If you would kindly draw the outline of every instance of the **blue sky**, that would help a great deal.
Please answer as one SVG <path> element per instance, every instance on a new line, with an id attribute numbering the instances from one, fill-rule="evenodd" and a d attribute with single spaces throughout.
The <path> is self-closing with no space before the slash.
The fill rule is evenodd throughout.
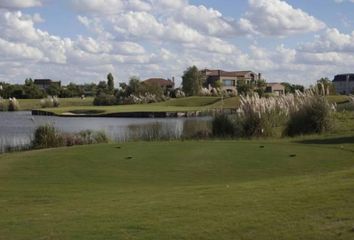
<path id="1" fill-rule="evenodd" d="M 74 82 L 95 82 L 104 78 L 108 72 L 112 72 L 120 82 L 126 81 L 133 75 L 141 78 L 156 77 L 170 78 L 174 76 L 179 80 L 185 68 L 194 64 L 201 68 L 221 68 L 227 70 L 251 70 L 262 73 L 269 82 L 286 81 L 309 85 L 321 77 L 333 78 L 335 74 L 343 72 L 354 72 L 354 2 L 350 0 L 217 0 L 67 0 L 60 1 L 48 0 L 0 0 L 0 30 L 4 33 L 0 37 L 0 81 L 15 82 L 23 82 L 26 77 L 39 78 L 43 77 L 61 80 L 65 83 Z"/>

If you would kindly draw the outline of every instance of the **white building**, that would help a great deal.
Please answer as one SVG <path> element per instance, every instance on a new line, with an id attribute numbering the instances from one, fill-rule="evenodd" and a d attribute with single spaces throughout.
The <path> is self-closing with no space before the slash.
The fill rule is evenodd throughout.
<path id="1" fill-rule="evenodd" d="M 354 93 L 354 74 L 341 74 L 334 77 L 333 83 L 336 89 L 336 92 L 340 94 L 350 94 Z"/>

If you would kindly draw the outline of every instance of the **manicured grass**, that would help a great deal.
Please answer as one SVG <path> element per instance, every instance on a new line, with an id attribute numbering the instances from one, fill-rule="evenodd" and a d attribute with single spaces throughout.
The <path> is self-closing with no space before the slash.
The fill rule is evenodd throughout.
<path id="1" fill-rule="evenodd" d="M 186 98 L 174 99 L 164 102 L 149 104 L 124 105 L 110 106 L 92 106 L 92 99 L 84 103 L 76 100 L 72 102 L 66 100 L 62 101 L 61 108 L 44 109 L 45 111 L 59 115 L 66 113 L 77 113 L 95 115 L 97 116 L 115 113 L 147 112 L 186 112 L 205 111 L 219 108 L 234 109 L 238 107 L 240 103 L 240 97 L 221 98 L 219 97 L 188 97 Z M 349 101 L 347 96 L 337 95 L 339 96 L 326 96 L 331 103 L 341 104 Z M 38 105 L 39 107 L 39 100 Z"/>
<path id="2" fill-rule="evenodd" d="M 145 112 L 187 112 L 204 111 L 217 108 L 221 106 L 221 98 L 217 97 L 188 97 L 186 98 L 174 99 L 164 102 L 148 104 L 123 105 L 111 106 L 98 106 L 74 107 L 63 107 L 57 108 L 45 109 L 45 111 L 51 112 L 59 115 L 67 113 L 78 113 L 76 112 L 85 113 L 91 112 L 89 113 L 97 112 L 96 116 L 117 113 Z M 231 101 L 227 99 L 226 99 L 225 101 Z"/>
<path id="3" fill-rule="evenodd" d="M 354 239 L 354 143 L 351 137 L 340 141 L 322 140 L 315 142 L 291 143 L 284 141 L 269 142 L 245 141 L 166 142 L 113 144 L 56 149 L 0 155 L 0 239 L 169 239 L 322 239 Z"/>
<path id="4" fill-rule="evenodd" d="M 84 100 L 80 98 L 60 98 L 60 105 L 61 107 L 76 106 L 92 106 L 93 104 L 93 98 L 85 98 Z M 20 104 L 20 110 L 24 111 L 28 111 L 34 109 L 40 109 L 41 107 L 40 103 L 40 99 L 18 99 L 18 100 Z"/>
<path id="5" fill-rule="evenodd" d="M 222 99 L 219 97 L 189 97 L 185 98 L 173 99 L 172 100 L 165 102 L 160 103 L 157 105 L 166 106 L 187 107 L 200 107 L 207 106 L 211 105 L 220 101 Z"/>
<path id="6" fill-rule="evenodd" d="M 329 96 L 326 96 L 326 97 L 330 103 L 334 103 L 339 104 L 347 103 L 349 101 L 349 97 L 344 95 L 333 95 Z"/>

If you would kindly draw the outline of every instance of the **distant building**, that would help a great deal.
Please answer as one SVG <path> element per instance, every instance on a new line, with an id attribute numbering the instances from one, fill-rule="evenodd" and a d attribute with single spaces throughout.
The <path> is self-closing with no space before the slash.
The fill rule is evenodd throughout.
<path id="1" fill-rule="evenodd" d="M 265 91 L 266 93 L 270 93 L 280 96 L 280 95 L 284 95 L 285 93 L 285 86 L 280 83 L 267 83 Z"/>
<path id="2" fill-rule="evenodd" d="M 54 81 L 50 79 L 35 79 L 34 81 L 34 85 L 35 85 L 41 89 L 46 90 L 52 85 L 58 85 L 56 86 L 61 87 L 61 82 L 59 81 Z"/>
<path id="3" fill-rule="evenodd" d="M 261 79 L 261 75 L 259 72 L 258 74 L 252 71 L 233 71 L 213 70 L 205 69 L 201 71 L 202 73 L 206 78 L 206 84 L 205 82 L 206 87 L 215 87 L 217 81 L 218 83 L 218 80 L 221 84 L 222 89 L 228 91 L 237 91 L 237 85 L 239 81 L 245 81 L 246 83 L 251 82 L 253 82 Z"/>
<path id="4" fill-rule="evenodd" d="M 354 93 L 354 74 L 339 74 L 341 75 L 336 75 L 333 81 L 333 86 L 334 84 L 337 93 L 342 94 L 350 94 Z"/>
<path id="5" fill-rule="evenodd" d="M 144 84 L 149 85 L 154 85 L 158 86 L 162 88 L 174 88 L 175 86 L 174 77 L 173 80 L 168 79 L 168 80 L 161 78 L 151 78 L 144 81 L 143 82 Z"/>

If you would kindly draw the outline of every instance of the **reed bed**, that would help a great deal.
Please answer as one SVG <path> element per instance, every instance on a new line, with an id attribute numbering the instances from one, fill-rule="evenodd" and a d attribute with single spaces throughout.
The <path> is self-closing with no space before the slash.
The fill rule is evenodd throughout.
<path id="1" fill-rule="evenodd" d="M 324 96 L 325 89 L 321 90 L 315 89 L 310 89 L 303 93 L 298 91 L 293 94 L 278 96 L 273 96 L 266 98 L 262 98 L 256 93 L 252 95 L 245 96 L 241 96 L 240 101 L 240 105 L 235 116 L 231 117 L 222 117 L 218 116 L 214 118 L 213 125 L 213 132 L 215 136 L 221 136 L 226 135 L 232 137 L 271 137 L 276 135 L 277 130 L 282 129 L 283 135 L 290 136 L 325 132 L 332 128 L 334 119 L 333 114 L 336 110 L 336 106 L 328 102 Z"/>

